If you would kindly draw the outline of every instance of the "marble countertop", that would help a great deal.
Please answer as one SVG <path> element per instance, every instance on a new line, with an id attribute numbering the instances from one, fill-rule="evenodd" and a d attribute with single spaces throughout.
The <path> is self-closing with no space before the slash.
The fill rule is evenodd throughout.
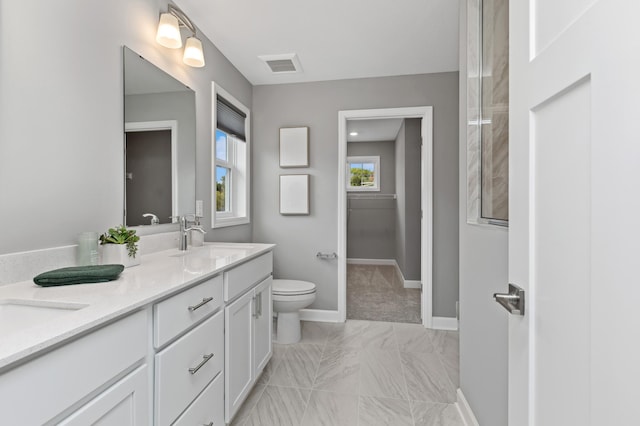
<path id="1" fill-rule="evenodd" d="M 117 280 L 105 283 L 84 284 L 52 287 L 39 287 L 31 281 L 26 281 L 0 286 L 0 306 L 4 303 L 54 303 L 87 305 L 81 309 L 65 311 L 54 319 L 23 326 L 13 323 L 0 329 L 0 371 L 23 359 L 40 353 L 87 331 L 137 310 L 254 257 L 274 249 L 272 244 L 236 243 L 207 243 L 202 247 L 190 247 L 186 253 L 173 249 L 142 256 L 140 265 L 125 269 Z"/>

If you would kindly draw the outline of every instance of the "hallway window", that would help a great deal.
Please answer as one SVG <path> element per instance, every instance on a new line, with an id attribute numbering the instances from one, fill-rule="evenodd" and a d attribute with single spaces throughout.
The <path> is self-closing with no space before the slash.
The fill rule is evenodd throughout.
<path id="1" fill-rule="evenodd" d="M 347 191 L 380 191 L 380 156 L 358 156 L 356 157 L 347 157 Z"/>

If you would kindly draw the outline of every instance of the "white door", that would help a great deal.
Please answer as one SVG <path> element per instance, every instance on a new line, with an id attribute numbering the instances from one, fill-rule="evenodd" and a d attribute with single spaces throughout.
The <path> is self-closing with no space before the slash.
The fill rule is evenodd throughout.
<path id="1" fill-rule="evenodd" d="M 526 291 L 525 316 L 509 315 L 509 425 L 639 425 L 637 410 L 640 394 L 637 385 L 640 375 L 640 283 L 637 266 L 640 262 L 640 235 L 637 217 L 640 211 L 640 141 L 638 135 L 640 92 L 640 2 L 625 0 L 510 0 L 510 199 L 509 280 Z"/>
<path id="2" fill-rule="evenodd" d="M 272 354 L 272 328 L 273 324 L 272 303 L 272 276 L 266 279 L 255 288 L 254 302 L 255 306 L 253 310 L 254 320 L 254 325 L 253 329 L 254 335 L 253 343 L 254 355 L 254 377 L 257 378 L 271 358 Z"/>
<path id="3" fill-rule="evenodd" d="M 81 426 L 85 425 L 104 426 L 130 426 L 150 424 L 149 413 L 149 367 L 145 364 L 100 394 L 73 414 L 57 424 L 63 426 Z"/>
<path id="4" fill-rule="evenodd" d="M 241 405 L 251 388 L 253 381 L 253 305 L 253 291 L 249 291 L 225 308 L 225 420 L 228 424 Z"/>

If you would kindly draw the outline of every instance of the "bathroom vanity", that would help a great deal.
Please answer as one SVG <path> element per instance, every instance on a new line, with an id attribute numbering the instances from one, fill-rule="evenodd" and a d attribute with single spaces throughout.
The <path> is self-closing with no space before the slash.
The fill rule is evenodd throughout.
<path id="1" fill-rule="evenodd" d="M 41 288 L 28 281 L 0 287 L 0 317 L 4 323 L 0 348 L 0 424 L 26 424 L 189 425 L 193 424 L 222 425 L 231 421 L 271 356 L 272 314 L 271 306 L 272 244 L 208 244 L 185 252 L 169 250 L 143 256 L 141 265 L 124 271 L 118 280 L 106 283 Z M 37 322 L 20 321 L 20 314 L 25 318 L 40 318 Z"/>

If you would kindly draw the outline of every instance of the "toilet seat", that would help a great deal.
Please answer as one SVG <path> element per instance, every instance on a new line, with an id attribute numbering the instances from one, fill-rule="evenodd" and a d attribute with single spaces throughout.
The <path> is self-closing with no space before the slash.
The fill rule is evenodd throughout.
<path id="1" fill-rule="evenodd" d="M 293 296 L 310 294 L 315 293 L 316 289 L 315 284 L 310 282 L 298 280 L 274 279 L 272 286 L 272 294 L 282 296 Z"/>

